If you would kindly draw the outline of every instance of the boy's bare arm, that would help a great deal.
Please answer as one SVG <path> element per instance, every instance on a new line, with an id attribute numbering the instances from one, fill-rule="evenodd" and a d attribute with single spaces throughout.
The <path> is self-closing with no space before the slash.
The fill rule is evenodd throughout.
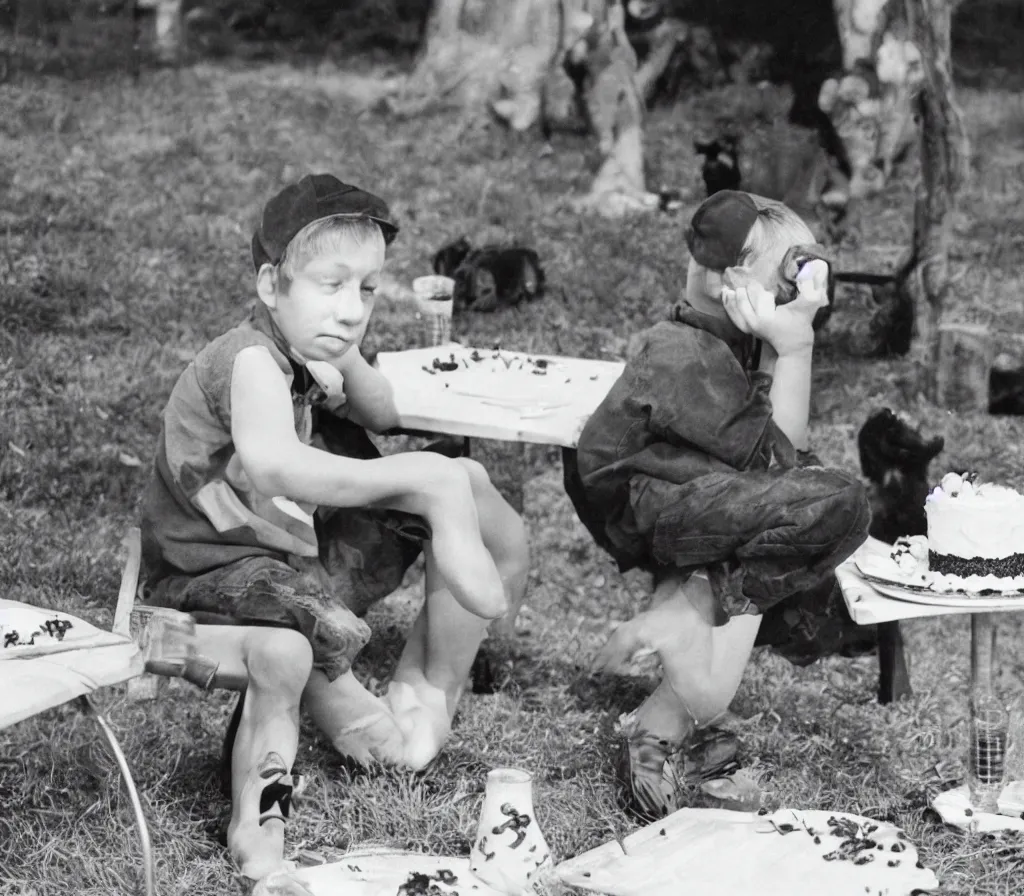
<path id="1" fill-rule="evenodd" d="M 773 349 L 766 345 L 763 350 L 761 369 L 772 369 L 773 378 L 769 393 L 773 409 L 772 418 L 798 451 L 806 451 L 809 447 L 808 431 L 812 358 L 811 348 L 776 356 Z"/>
<path id="2" fill-rule="evenodd" d="M 285 378 L 267 349 L 256 346 L 245 349 L 236 357 L 231 384 L 231 431 L 236 450 L 247 475 L 262 493 L 320 505 L 350 507 L 375 505 L 417 513 L 429 519 L 446 509 L 455 511 L 460 501 L 473 502 L 467 473 L 449 458 L 428 452 L 397 454 L 374 460 L 362 460 L 340 457 L 302 443 L 295 434 L 292 401 Z"/>
<path id="3" fill-rule="evenodd" d="M 812 322 L 815 312 L 828 301 L 823 276 L 812 280 L 798 280 L 799 297 L 788 304 L 777 306 L 775 296 L 756 281 L 748 281 L 743 285 L 723 289 L 723 305 L 732 320 L 742 330 L 764 340 L 761 369 L 772 372 L 773 380 L 770 392 L 774 421 L 786 435 L 797 450 L 807 451 L 812 358 L 814 341 Z"/>
<path id="4" fill-rule="evenodd" d="M 353 346 L 342 358 L 338 367 L 344 378 L 348 418 L 374 432 L 379 433 L 397 427 L 399 423 L 397 410 L 394 401 L 393 388 L 384 375 L 370 365 L 362 355 L 358 346 Z"/>

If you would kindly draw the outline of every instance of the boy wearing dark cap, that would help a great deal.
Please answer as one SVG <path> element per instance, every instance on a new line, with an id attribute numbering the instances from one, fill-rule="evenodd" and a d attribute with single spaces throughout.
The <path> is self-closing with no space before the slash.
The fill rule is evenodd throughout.
<path id="1" fill-rule="evenodd" d="M 257 301 L 247 319 L 206 346 L 182 374 L 169 398 L 142 514 L 146 602 L 189 613 L 197 623 L 191 649 L 218 669 L 198 684 L 242 689 L 230 746 L 232 809 L 227 845 L 244 874 L 259 881 L 283 869 L 283 831 L 293 791 L 300 701 L 339 751 L 362 762 L 377 760 L 420 769 L 440 751 L 486 625 L 521 600 L 529 567 L 523 522 L 493 487 L 479 463 L 426 451 L 381 456 L 366 433 L 392 429 L 398 422 L 389 382 L 360 353 L 384 259 L 397 230 L 382 199 L 325 174 L 304 177 L 268 201 L 252 243 Z M 367 691 L 351 672 L 351 663 L 371 634 L 361 617 L 369 606 L 394 590 L 421 551 L 425 554 L 426 599 L 383 700 Z"/>
<path id="2" fill-rule="evenodd" d="M 690 254 L 685 297 L 666 320 L 644 332 L 624 372 L 582 431 L 576 458 L 567 457 L 566 487 L 582 521 L 623 570 L 638 567 L 652 571 L 656 587 L 651 609 L 618 627 L 593 663 L 596 670 L 625 671 L 640 654 L 658 654 L 664 680 L 643 705 L 621 720 L 620 776 L 627 807 L 645 819 L 660 817 L 680 807 L 683 770 L 688 764 L 693 775 L 728 764 L 735 754 L 735 737 L 709 737 L 709 724 L 725 713 L 739 685 L 751 648 L 766 643 L 800 666 L 842 647 L 855 631 L 836 586 L 834 569 L 866 539 L 869 502 L 856 477 L 806 462 L 814 326 L 829 304 L 829 264 L 805 223 L 783 204 L 746 193 L 722 190 L 705 201 L 694 214 L 686 236 Z"/>

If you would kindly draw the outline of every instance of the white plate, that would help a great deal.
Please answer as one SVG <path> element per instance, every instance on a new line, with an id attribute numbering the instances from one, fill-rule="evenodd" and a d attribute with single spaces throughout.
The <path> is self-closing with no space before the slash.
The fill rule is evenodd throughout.
<path id="1" fill-rule="evenodd" d="M 875 539 L 869 539 L 855 554 L 854 561 L 859 573 L 880 593 L 894 598 L 918 603 L 961 608 L 968 607 L 1012 608 L 1020 605 L 1024 597 L 1024 591 L 1013 589 L 998 591 L 988 590 L 984 591 L 944 587 L 941 583 L 922 579 L 922 572 L 908 573 L 900 569 L 891 558 L 892 546 Z"/>
<path id="2" fill-rule="evenodd" d="M 621 843 L 612 841 L 557 866 L 555 871 L 562 884 L 615 896 L 853 896 L 884 894 L 899 896 L 938 889 L 936 874 L 922 865 L 915 845 L 892 824 L 839 812 L 781 809 L 769 816 L 710 809 L 683 809 L 626 837 Z M 858 866 L 848 858 L 836 860 L 835 853 L 847 836 L 834 834 L 830 821 L 856 825 L 859 840 L 873 839 L 877 846 L 860 853 L 869 859 Z"/>
<path id="3" fill-rule="evenodd" d="M 907 587 L 889 583 L 885 583 L 868 578 L 871 587 L 885 596 L 900 600 L 926 605 L 979 610 L 985 609 L 998 610 L 1024 609 L 1024 595 L 1017 597 L 1008 597 L 1004 595 L 984 595 L 967 592 L 937 592 L 916 587 Z"/>

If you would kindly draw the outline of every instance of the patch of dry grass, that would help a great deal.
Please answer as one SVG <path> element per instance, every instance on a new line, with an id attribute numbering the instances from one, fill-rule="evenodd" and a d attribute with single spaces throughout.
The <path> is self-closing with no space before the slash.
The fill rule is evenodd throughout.
<path id="1" fill-rule="evenodd" d="M 261 202 L 283 182 L 307 170 L 328 170 L 374 186 L 392 201 L 403 228 L 389 267 L 400 279 L 424 272 L 441 243 L 498 221 L 539 250 L 552 294 L 528 309 L 462 321 L 465 341 L 594 357 L 621 357 L 628 334 L 659 319 L 683 282 L 682 216 L 616 222 L 576 218 L 563 201 L 590 181 L 590 150 L 582 140 L 557 136 L 554 156 L 541 157 L 537 141 L 484 129 L 460 133 L 446 116 L 396 123 L 360 110 L 336 69 L 309 75 L 279 64 L 253 68 L 229 62 L 92 83 L 45 81 L 0 88 L 0 179 L 7 196 L 0 214 L 0 593 L 109 625 L 120 566 L 119 537 L 133 520 L 146 469 L 125 464 L 124 456 L 149 460 L 161 407 L 177 374 L 203 342 L 239 317 L 249 294 L 248 235 Z M 522 764 L 536 775 L 537 815 L 557 856 L 569 857 L 632 828 L 615 805 L 611 774 L 613 721 L 642 697 L 651 680 L 592 680 L 585 665 L 615 620 L 628 617 L 645 598 L 643 577 L 622 577 L 589 540 L 562 491 L 557 451 L 533 448 L 525 503 L 534 552 L 530 599 L 515 643 L 495 645 L 499 693 L 466 697 L 449 747 L 425 775 L 352 774 L 304 727 L 300 757 L 313 781 L 288 835 L 288 847 L 331 855 L 368 842 L 457 854 L 467 852 L 488 768 Z M 916 697 L 894 708 L 875 704 L 876 660 L 831 660 L 800 670 L 765 652 L 752 659 L 734 706 L 747 757 L 767 781 L 769 804 L 864 812 L 903 825 L 951 894 L 1006 896 L 1020 892 L 1021 853 L 1017 846 L 967 837 L 940 826 L 927 812 L 928 797 L 964 775 L 968 622 L 956 616 L 906 624 Z M 0 894 L 128 893 L 139 882 L 139 853 L 127 797 L 90 721 L 63 707 L 0 733 Z M 217 762 L 232 697 L 172 682 L 157 704 L 127 704 L 119 687 L 99 694 L 139 782 L 157 853 L 159 892 L 201 895 L 242 892 L 217 840 L 229 807 L 217 788 Z M 962 201 L 951 268 L 958 282 L 955 315 L 986 317 L 1006 346 L 1017 346 L 1022 326 L 1021 100 L 1015 95 L 964 90 L 961 96 L 978 153 L 975 176 Z M 922 400 L 901 361 L 861 362 L 834 354 L 824 344 L 817 360 L 813 437 L 826 462 L 856 468 L 855 433 L 871 409 L 887 404 L 915 415 L 948 439 L 940 466 L 969 468 L 1024 488 L 1020 419 L 945 414 Z M 866 207 L 840 256 L 851 265 L 891 263 L 908 239 L 912 170 L 907 167 L 888 194 Z M 653 182 L 678 186 L 696 204 L 700 181 L 690 142 L 701 124 L 694 104 L 653 112 L 649 140 Z M 378 639 L 360 662 L 360 675 L 386 678 L 412 614 L 418 579 L 414 569 L 404 591 L 373 611 Z M 999 685 L 1009 697 L 1023 695 L 1020 621 L 1005 616 Z M 404 346 L 412 324 L 407 308 L 384 303 L 370 337 L 380 349 Z"/>

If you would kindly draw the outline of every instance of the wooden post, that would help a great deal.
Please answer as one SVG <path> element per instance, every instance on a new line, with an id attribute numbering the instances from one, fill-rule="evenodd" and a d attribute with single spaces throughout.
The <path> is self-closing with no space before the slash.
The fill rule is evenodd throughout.
<path id="1" fill-rule="evenodd" d="M 112 630 L 117 633 L 132 637 L 141 647 L 142 635 L 142 628 L 145 624 L 145 617 L 136 611 L 134 606 L 137 595 L 141 563 L 141 533 L 137 527 L 131 527 L 122 542 L 127 552 L 122 574 Z M 127 681 L 126 698 L 130 703 L 156 699 L 161 689 L 161 678 L 145 671 L 143 674 Z"/>
<path id="2" fill-rule="evenodd" d="M 989 330 L 986 326 L 948 323 L 939 326 L 938 335 L 937 367 L 935 371 L 935 400 L 941 407 L 970 412 L 987 412 L 989 404 L 989 380 L 992 363 L 992 345 Z"/>
<path id="3" fill-rule="evenodd" d="M 490 113 L 515 130 L 526 130 L 540 118 L 541 87 L 559 41 L 559 5 L 547 0 L 436 0 L 425 30 L 425 40 L 417 63 L 400 94 L 389 103 L 393 113 L 403 117 L 420 114 L 439 105 L 462 107 L 461 128 Z"/>

